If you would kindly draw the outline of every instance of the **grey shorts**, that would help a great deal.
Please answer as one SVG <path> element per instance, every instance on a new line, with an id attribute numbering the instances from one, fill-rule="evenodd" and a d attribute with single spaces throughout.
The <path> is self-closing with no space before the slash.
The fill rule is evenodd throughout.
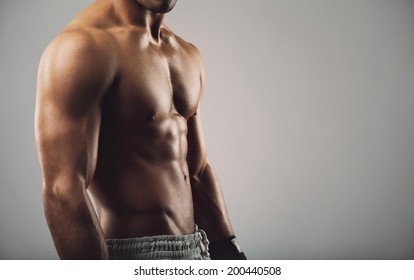
<path id="1" fill-rule="evenodd" d="M 107 241 L 109 253 L 109 258 L 113 260 L 197 260 L 209 260 L 210 258 L 208 251 L 209 242 L 205 232 L 197 228 L 194 234 L 177 236 L 173 235 L 165 235 L 144 237 L 123 239 L 108 239 Z"/>

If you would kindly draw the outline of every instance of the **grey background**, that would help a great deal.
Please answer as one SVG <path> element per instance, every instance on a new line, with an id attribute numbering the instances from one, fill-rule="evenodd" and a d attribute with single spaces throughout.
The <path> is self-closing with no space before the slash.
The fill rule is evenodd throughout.
<path id="1" fill-rule="evenodd" d="M 209 156 L 220 179 L 234 228 L 248 256 L 253 259 L 414 259 L 414 245 L 414 1 L 404 0 L 279 0 L 242 1 L 238 0 L 180 0 L 166 21 L 180 36 L 196 44 L 204 55 L 207 77 L 207 89 L 202 108 L 204 127 Z M 33 137 L 33 121 L 37 64 L 43 49 L 79 11 L 94 1 L 76 0 L 2 0 L 0 6 L 0 245 L 0 259 L 53 259 L 57 258 L 43 215 L 41 200 L 41 179 Z"/>

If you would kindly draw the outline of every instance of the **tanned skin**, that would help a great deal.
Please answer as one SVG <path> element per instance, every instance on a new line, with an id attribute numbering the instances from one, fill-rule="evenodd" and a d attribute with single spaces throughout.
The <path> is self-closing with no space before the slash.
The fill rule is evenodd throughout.
<path id="1" fill-rule="evenodd" d="M 173 8 L 176 0 L 98 0 L 78 15 L 57 38 L 52 41 L 43 54 L 39 67 L 35 123 L 36 139 L 43 176 L 43 193 L 45 214 L 60 259 L 108 259 L 106 239 L 115 238 L 127 238 L 158 235 L 181 235 L 193 233 L 196 224 L 207 232 L 210 240 L 225 238 L 233 234 L 217 178 L 207 158 L 200 120 L 199 107 L 204 91 L 204 73 L 202 60 L 198 49 L 173 33 L 163 22 L 164 14 Z M 86 191 L 93 195 L 96 206 L 97 216 Z"/>

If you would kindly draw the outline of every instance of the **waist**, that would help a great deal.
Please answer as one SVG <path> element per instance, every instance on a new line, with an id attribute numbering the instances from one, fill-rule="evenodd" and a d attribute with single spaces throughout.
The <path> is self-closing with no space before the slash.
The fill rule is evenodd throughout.
<path id="1" fill-rule="evenodd" d="M 182 234 L 192 232 L 194 223 L 194 214 L 192 193 L 187 166 L 183 166 L 177 161 L 166 164 L 152 164 L 145 161 L 133 162 L 128 161 L 111 168 L 101 168 L 97 170 L 89 189 L 93 197 L 104 232 L 108 237 L 128 237 L 167 234 Z"/>
<path id="2" fill-rule="evenodd" d="M 138 238 L 116 239 L 109 239 L 107 240 L 110 259 L 126 259 L 155 260 L 155 259 L 196 260 L 209 259 L 208 247 L 209 243 L 207 236 L 204 231 L 200 230 L 196 226 L 195 233 L 184 235 L 165 235 L 147 236 Z"/>
<path id="3" fill-rule="evenodd" d="M 163 235 L 186 235 L 194 232 L 194 214 L 192 208 L 184 213 L 177 212 L 172 214 L 152 212 L 145 212 L 141 213 L 137 212 L 119 212 L 115 213 L 111 211 L 99 209 L 98 214 L 100 223 L 105 236 L 109 239 L 125 239 L 139 237 Z"/>

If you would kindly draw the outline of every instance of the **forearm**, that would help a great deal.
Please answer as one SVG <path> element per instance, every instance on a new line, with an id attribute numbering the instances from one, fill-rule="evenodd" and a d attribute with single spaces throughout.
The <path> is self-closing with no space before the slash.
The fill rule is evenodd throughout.
<path id="1" fill-rule="evenodd" d="M 194 206 L 195 222 L 199 225 L 201 229 L 205 230 L 210 241 L 210 246 L 209 250 L 211 259 L 227 259 L 231 260 L 246 259 L 246 257 L 238 244 L 234 234 L 226 208 L 220 185 L 214 172 L 207 159 L 207 155 L 202 134 L 200 118 L 198 112 L 188 120 L 188 153 L 187 158 L 190 174 Z"/>
<path id="2" fill-rule="evenodd" d="M 202 229 L 206 231 L 210 241 L 210 255 L 212 259 L 221 260 L 225 259 L 232 260 L 240 260 L 247 259 L 236 239 L 229 218 L 219 183 L 213 170 L 208 162 L 198 175 L 192 178 L 193 195 L 195 211 L 195 218 L 196 222 Z"/>
<path id="3" fill-rule="evenodd" d="M 229 218 L 219 183 L 215 174 L 209 163 L 208 162 L 198 176 L 193 176 L 191 182 L 192 186 L 195 214 L 195 222 L 206 232 L 209 237 L 210 241 L 226 238 L 234 234 Z"/>
<path id="4" fill-rule="evenodd" d="M 108 252 L 106 242 L 94 210 L 85 189 L 79 188 L 75 191 L 71 188 L 72 191 L 64 191 L 45 187 L 43 195 L 45 213 L 49 228 L 57 250 L 61 259 L 108 259 Z"/>

